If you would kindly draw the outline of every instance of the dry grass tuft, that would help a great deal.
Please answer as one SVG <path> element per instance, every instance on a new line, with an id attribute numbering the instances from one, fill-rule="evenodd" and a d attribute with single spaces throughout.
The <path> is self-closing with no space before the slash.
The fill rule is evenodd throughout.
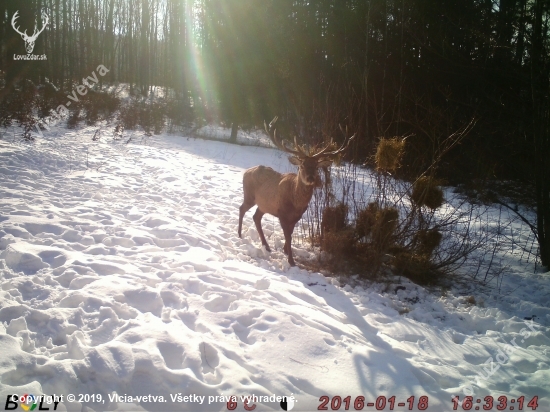
<path id="1" fill-rule="evenodd" d="M 335 206 L 331 206 L 327 207 L 323 210 L 321 224 L 321 249 L 336 257 L 344 255 L 349 255 L 354 248 L 354 234 L 352 230 L 348 229 L 346 223 L 348 211 L 348 207 L 344 203 L 340 203 Z"/>
<path id="2" fill-rule="evenodd" d="M 440 244 L 442 239 L 442 234 L 436 228 L 431 230 L 421 230 L 416 233 L 415 238 L 415 242 L 417 245 L 418 250 L 420 254 L 425 256 L 430 257 Z"/>
<path id="3" fill-rule="evenodd" d="M 375 157 L 375 162 L 378 170 L 389 172 L 393 172 L 400 167 L 401 160 L 405 150 L 405 140 L 395 137 L 393 138 L 384 138 L 380 140 Z"/>
<path id="4" fill-rule="evenodd" d="M 373 242 L 381 238 L 388 238 L 393 235 L 397 227 L 399 216 L 397 209 L 392 207 L 380 208 L 378 204 L 374 202 L 370 202 L 366 208 L 358 212 L 356 223 L 356 230 L 359 238 L 372 235 Z"/>
<path id="5" fill-rule="evenodd" d="M 336 258 L 344 256 L 348 257 L 354 255 L 356 248 L 355 234 L 352 228 L 348 228 L 346 229 L 335 232 L 327 231 L 324 235 L 321 242 L 321 249 Z"/>
<path id="6" fill-rule="evenodd" d="M 366 208 L 359 211 L 357 215 L 356 222 L 356 229 L 358 237 L 361 238 L 366 236 L 370 236 L 374 227 L 376 223 L 376 217 L 379 210 L 378 204 L 374 202 L 370 202 Z"/>
<path id="7" fill-rule="evenodd" d="M 414 203 L 419 207 L 424 206 L 434 210 L 442 206 L 444 199 L 442 189 L 439 187 L 440 183 L 437 179 L 425 176 L 423 176 L 414 183 L 411 198 Z"/>
<path id="8" fill-rule="evenodd" d="M 394 241 L 394 234 L 398 224 L 399 214 L 396 208 L 391 207 L 381 208 L 376 202 L 370 202 L 366 208 L 358 212 L 356 223 L 356 231 L 358 239 L 368 237 L 373 248 L 381 252 L 386 250 Z"/>
<path id="9" fill-rule="evenodd" d="M 325 234 L 329 232 L 337 232 L 343 230 L 346 226 L 346 222 L 348 211 L 348 207 L 344 203 L 340 203 L 335 206 L 329 206 L 324 208 L 322 215 L 321 225 L 322 233 Z"/>
<path id="10" fill-rule="evenodd" d="M 397 209 L 392 207 L 387 207 L 379 210 L 376 215 L 376 222 L 373 233 L 374 240 L 380 243 L 385 243 L 392 238 L 394 234 L 398 224 L 399 214 Z"/>
<path id="11" fill-rule="evenodd" d="M 394 267 L 397 273 L 406 277 L 420 284 L 432 284 L 437 282 L 437 272 L 434 268 L 430 258 L 427 256 L 404 251 L 396 255 L 394 261 Z"/>

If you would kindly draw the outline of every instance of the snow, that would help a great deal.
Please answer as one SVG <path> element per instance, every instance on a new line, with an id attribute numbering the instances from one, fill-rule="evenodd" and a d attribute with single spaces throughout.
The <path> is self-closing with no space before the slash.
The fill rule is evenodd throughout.
<path id="1" fill-rule="evenodd" d="M 483 397 L 505 395 L 510 399 L 525 396 L 525 403 L 539 395 L 539 410 L 550 411 L 550 273 L 534 272 L 531 265 L 512 264 L 500 289 L 465 285 L 444 292 L 430 291 L 398 277 L 392 284 L 340 280 L 288 265 L 282 250 L 283 236 L 277 220 L 266 214 L 264 228 L 272 253 L 262 249 L 252 219 L 253 210 L 245 215 L 242 240 L 237 237 L 238 209 L 242 200 L 242 172 L 260 163 L 285 172 L 293 169 L 279 150 L 163 135 L 143 141 L 135 137 L 130 144 L 92 141 L 93 127 L 72 132 L 59 128 L 28 145 L 4 136 L 0 145 L 0 404 L 11 394 L 63 395 L 57 410 L 76 410 L 227 411 L 227 396 L 238 396 L 237 410 L 245 410 L 240 396 L 293 396 L 295 410 L 317 410 L 324 396 L 329 396 L 328 409 L 334 396 L 351 397 L 350 411 L 358 396 L 365 396 L 365 410 L 376 410 L 366 404 L 382 397 L 396 397 L 395 410 L 409 410 L 396 405 L 414 396 L 414 411 L 421 396 L 428 396 L 428 411 L 452 410 L 452 396 L 470 394 L 484 403 Z M 314 257 L 306 244 L 294 242 L 295 255 L 302 259 Z M 282 410 L 278 402 L 263 398 L 255 410 Z M 76 402 L 68 402 L 68 394 L 76 395 Z"/>

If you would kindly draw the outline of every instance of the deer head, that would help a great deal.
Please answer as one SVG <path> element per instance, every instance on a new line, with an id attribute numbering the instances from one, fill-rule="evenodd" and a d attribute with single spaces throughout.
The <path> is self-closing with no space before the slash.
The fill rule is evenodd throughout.
<path id="1" fill-rule="evenodd" d="M 304 151 L 301 146 L 297 144 L 296 135 L 294 138 L 294 148 L 290 148 L 287 141 L 280 142 L 277 138 L 276 131 L 272 129 L 274 124 L 277 120 L 277 116 L 269 123 L 269 128 L 264 124 L 265 129 L 274 144 L 280 149 L 292 155 L 289 159 L 289 162 L 299 167 L 298 177 L 302 183 L 308 186 L 316 184 L 319 168 L 329 167 L 338 155 L 346 151 L 355 134 L 345 141 L 339 149 L 329 152 L 327 151 L 332 145 L 332 139 L 325 147 L 313 154 L 309 154 Z"/>
<path id="2" fill-rule="evenodd" d="M 35 18 L 35 25 L 33 35 L 29 37 L 26 33 L 26 29 L 23 33 L 18 29 L 20 28 L 15 26 L 18 15 L 18 11 L 16 11 L 13 16 L 11 22 L 12 26 L 17 33 L 20 34 L 25 43 L 25 47 L 28 54 L 32 53 L 34 48 L 35 42 L 38 36 L 45 28 L 49 21 L 49 19 L 45 12 L 42 12 L 42 16 L 43 24 L 42 28 L 37 32 L 37 23 Z"/>

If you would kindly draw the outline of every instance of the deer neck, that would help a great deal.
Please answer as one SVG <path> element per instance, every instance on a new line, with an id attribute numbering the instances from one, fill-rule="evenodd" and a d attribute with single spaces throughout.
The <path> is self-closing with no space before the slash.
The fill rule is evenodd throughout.
<path id="1" fill-rule="evenodd" d="M 293 197 L 295 201 L 295 207 L 298 209 L 306 209 L 313 195 L 314 185 L 307 185 L 303 183 L 299 176 L 296 176 L 296 183 L 294 186 L 294 195 Z"/>

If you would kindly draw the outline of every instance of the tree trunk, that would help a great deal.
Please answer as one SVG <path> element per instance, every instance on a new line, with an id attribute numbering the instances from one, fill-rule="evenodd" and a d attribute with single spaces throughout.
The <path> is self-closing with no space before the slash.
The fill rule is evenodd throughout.
<path id="1" fill-rule="evenodd" d="M 233 122 L 232 124 L 230 140 L 231 143 L 236 143 L 237 141 L 238 126 L 237 122 Z"/>
<path id="2" fill-rule="evenodd" d="M 534 160 L 534 168 L 536 192 L 537 216 L 537 233 L 541 262 L 543 266 L 550 267 L 550 164 L 549 107 L 548 89 L 550 88 L 548 74 L 545 69 L 546 64 L 543 43 L 544 34 L 543 29 L 543 0 L 537 0 L 535 4 L 535 10 L 532 45 L 531 80 L 533 106 Z"/>

